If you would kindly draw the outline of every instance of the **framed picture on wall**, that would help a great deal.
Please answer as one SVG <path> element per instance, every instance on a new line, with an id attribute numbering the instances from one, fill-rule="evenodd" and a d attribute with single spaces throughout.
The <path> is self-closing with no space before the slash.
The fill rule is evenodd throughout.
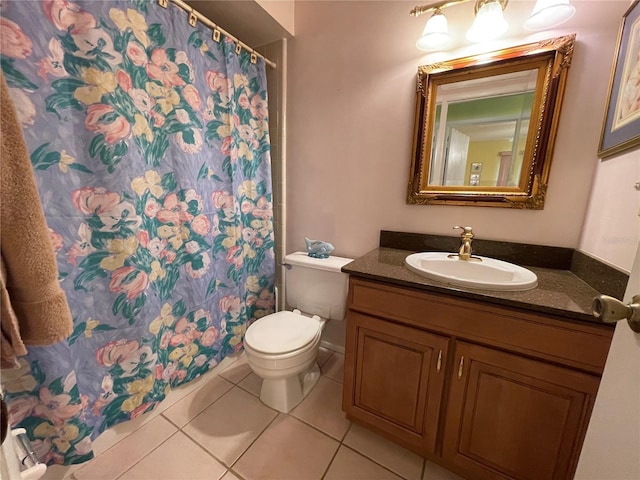
<path id="1" fill-rule="evenodd" d="M 480 173 L 482 170 L 482 163 L 480 162 L 476 163 L 473 163 L 472 162 L 470 171 L 473 173 Z"/>
<path id="2" fill-rule="evenodd" d="M 598 153 L 599 158 L 607 158 L 635 148 L 640 145 L 640 1 L 636 0 L 632 4 L 623 17 L 618 37 L 615 57 L 610 80 L 609 90 Z"/>

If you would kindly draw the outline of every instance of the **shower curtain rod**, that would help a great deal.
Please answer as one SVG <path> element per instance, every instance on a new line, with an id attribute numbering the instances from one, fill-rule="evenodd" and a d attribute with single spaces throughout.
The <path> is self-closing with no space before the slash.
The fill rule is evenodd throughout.
<path id="1" fill-rule="evenodd" d="M 188 22 L 193 27 L 195 27 L 199 21 L 208 27 L 213 31 L 212 36 L 213 40 L 217 42 L 220 41 L 220 34 L 223 34 L 236 42 L 236 54 L 240 54 L 242 47 L 251 54 L 251 62 L 256 63 L 257 57 L 262 58 L 266 64 L 275 69 L 277 68 L 277 64 L 256 51 L 251 47 L 238 39 L 193 8 L 182 0 L 158 0 L 158 4 L 162 7 L 167 8 L 169 2 L 173 3 L 180 8 L 189 14 Z"/>

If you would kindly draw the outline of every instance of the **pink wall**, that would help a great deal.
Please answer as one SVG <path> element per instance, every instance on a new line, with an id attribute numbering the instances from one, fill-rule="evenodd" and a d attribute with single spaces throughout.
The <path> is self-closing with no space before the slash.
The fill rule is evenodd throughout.
<path id="1" fill-rule="evenodd" d="M 579 248 L 593 178 L 599 161 L 596 155 L 614 50 L 620 21 L 629 4 L 628 0 L 574 1 L 579 11 L 569 24 L 537 36 L 512 36 L 510 43 L 515 44 L 577 32 L 577 45 L 569 75 L 551 172 L 545 210 L 525 211 L 482 207 L 412 206 L 405 204 L 413 127 L 415 76 L 419 65 L 434 62 L 433 58 L 413 46 L 423 27 L 425 19 L 416 19 L 407 14 L 415 2 L 397 1 L 297 1 L 295 9 L 295 36 L 290 42 L 289 56 L 288 141 L 287 187 L 288 251 L 303 249 L 305 236 L 332 242 L 338 255 L 356 257 L 376 247 L 380 229 L 451 235 L 453 224 L 471 224 L 478 238 L 572 247 Z M 534 2 L 511 1 L 508 8 L 531 10 Z M 449 59 L 468 53 L 460 48 L 446 53 Z"/>

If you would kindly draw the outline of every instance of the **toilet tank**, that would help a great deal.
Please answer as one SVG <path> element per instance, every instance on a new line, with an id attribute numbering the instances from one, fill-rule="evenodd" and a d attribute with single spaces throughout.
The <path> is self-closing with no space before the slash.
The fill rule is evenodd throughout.
<path id="1" fill-rule="evenodd" d="M 333 256 L 323 259 L 309 257 L 306 252 L 296 252 L 285 256 L 285 263 L 287 267 L 285 275 L 286 304 L 293 309 L 297 308 L 304 313 L 317 315 L 325 319 L 341 320 L 345 319 L 346 302 L 348 291 L 348 274 L 342 273 L 341 268 L 352 261 L 352 259 Z"/>

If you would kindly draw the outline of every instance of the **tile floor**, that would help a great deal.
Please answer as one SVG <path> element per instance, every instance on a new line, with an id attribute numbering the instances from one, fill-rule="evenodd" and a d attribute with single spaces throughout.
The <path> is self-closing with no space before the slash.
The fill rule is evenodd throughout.
<path id="1" fill-rule="evenodd" d="M 321 348 L 318 360 L 323 375 L 316 386 L 306 399 L 288 414 L 282 414 L 262 404 L 259 399 L 261 380 L 252 373 L 244 355 L 226 359 L 215 369 L 194 382 L 174 390 L 160 406 L 148 414 L 105 431 L 94 443 L 95 458 L 85 464 L 67 467 L 53 466 L 47 470 L 43 480 L 131 480 L 135 479 L 154 480 L 236 480 L 283 479 L 368 480 L 388 479 L 423 480 L 460 480 L 460 478 L 405 449 L 347 420 L 341 409 L 343 355 Z"/>

